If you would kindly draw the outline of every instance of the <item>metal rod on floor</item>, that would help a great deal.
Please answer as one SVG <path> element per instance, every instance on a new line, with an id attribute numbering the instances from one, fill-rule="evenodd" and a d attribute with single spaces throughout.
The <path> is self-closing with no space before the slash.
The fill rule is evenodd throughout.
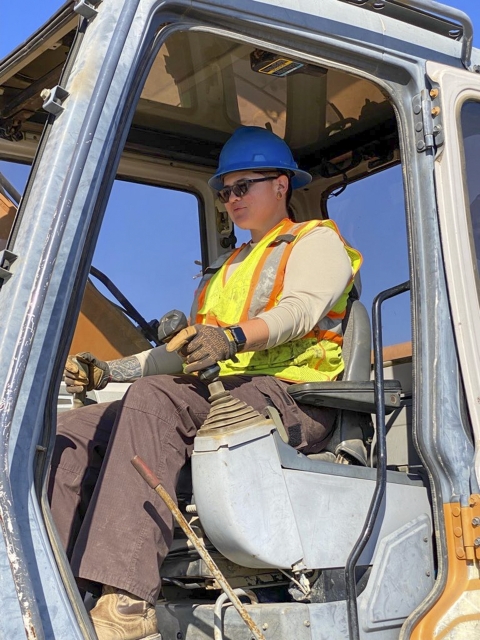
<path id="1" fill-rule="evenodd" d="M 162 486 L 159 480 L 140 457 L 137 454 L 131 461 L 134 467 L 149 485 L 163 500 L 180 526 L 203 560 L 222 589 L 254 636 L 256 640 L 266 640 L 264 636 L 248 613 L 246 609 L 213 560 L 202 542 L 194 532 L 190 525 L 187 521 L 174 501 Z"/>

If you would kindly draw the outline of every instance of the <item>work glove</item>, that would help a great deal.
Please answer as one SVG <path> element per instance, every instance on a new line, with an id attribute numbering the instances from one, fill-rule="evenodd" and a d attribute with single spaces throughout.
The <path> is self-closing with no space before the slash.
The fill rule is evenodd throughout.
<path id="1" fill-rule="evenodd" d="M 215 364 L 219 361 L 234 359 L 237 352 L 237 346 L 234 340 L 229 338 L 223 328 L 206 325 L 196 324 L 181 331 L 170 340 L 166 347 L 167 351 L 177 351 L 181 357 L 183 357 L 186 363 L 183 371 L 187 374 L 203 370 Z"/>
<path id="2" fill-rule="evenodd" d="M 73 394 L 85 391 L 104 389 L 110 380 L 110 369 L 108 363 L 98 359 L 89 352 L 83 352 L 72 356 L 68 356 L 65 366 L 64 376 L 67 392 Z"/>

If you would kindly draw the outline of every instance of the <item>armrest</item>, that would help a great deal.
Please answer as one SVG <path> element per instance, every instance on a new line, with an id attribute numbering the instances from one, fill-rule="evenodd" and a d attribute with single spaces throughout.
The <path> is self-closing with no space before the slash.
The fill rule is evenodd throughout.
<path id="1" fill-rule="evenodd" d="M 288 392 L 296 402 L 318 406 L 322 406 L 364 413 L 375 413 L 374 392 L 374 381 L 335 381 L 333 382 L 322 382 L 293 384 L 288 387 Z M 388 414 L 399 408 L 401 401 L 401 383 L 397 380 L 384 380 L 385 413 Z"/>

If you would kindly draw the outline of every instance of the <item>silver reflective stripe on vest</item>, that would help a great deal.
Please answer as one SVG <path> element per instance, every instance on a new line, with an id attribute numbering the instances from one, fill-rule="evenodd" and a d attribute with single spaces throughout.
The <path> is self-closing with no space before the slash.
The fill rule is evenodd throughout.
<path id="1" fill-rule="evenodd" d="M 316 326 L 320 331 L 329 331 L 334 333 L 340 337 L 343 337 L 342 318 L 331 318 L 325 315 Z"/>
<path id="2" fill-rule="evenodd" d="M 265 262 L 258 282 L 253 294 L 250 305 L 247 312 L 247 318 L 252 319 L 265 310 L 269 302 L 272 293 L 282 257 L 288 245 L 296 239 L 296 232 L 302 225 L 298 224 L 291 228 L 290 233 L 277 236 L 267 248 L 269 250 L 269 254 Z M 272 249 L 272 245 L 276 245 Z"/>

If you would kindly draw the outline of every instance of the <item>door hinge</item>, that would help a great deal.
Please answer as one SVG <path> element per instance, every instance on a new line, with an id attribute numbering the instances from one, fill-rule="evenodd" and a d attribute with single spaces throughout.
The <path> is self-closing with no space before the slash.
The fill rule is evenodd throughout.
<path id="1" fill-rule="evenodd" d="M 51 89 L 45 89 L 41 92 L 40 96 L 44 101 L 42 108 L 46 111 L 54 115 L 57 115 L 63 112 L 64 108 L 62 104 L 67 97 L 69 96 L 69 92 L 59 85 L 57 85 Z"/>
<path id="2" fill-rule="evenodd" d="M 469 503 L 467 507 L 460 506 L 460 504 L 453 506 L 451 511 L 452 515 L 453 532 L 455 537 L 455 551 L 458 559 L 475 560 L 480 560 L 480 494 L 472 494 L 469 498 Z"/>
<path id="3" fill-rule="evenodd" d="M 413 98 L 412 105 L 414 116 L 415 142 L 416 148 L 419 153 L 434 148 L 436 149 L 443 144 L 443 134 L 442 115 L 439 97 L 441 91 L 434 82 L 430 90 L 424 89 Z"/>
<path id="4" fill-rule="evenodd" d="M 10 268 L 13 263 L 17 258 L 17 255 L 7 250 L 0 251 L 0 284 L 2 284 L 8 280 L 12 275 Z"/>

